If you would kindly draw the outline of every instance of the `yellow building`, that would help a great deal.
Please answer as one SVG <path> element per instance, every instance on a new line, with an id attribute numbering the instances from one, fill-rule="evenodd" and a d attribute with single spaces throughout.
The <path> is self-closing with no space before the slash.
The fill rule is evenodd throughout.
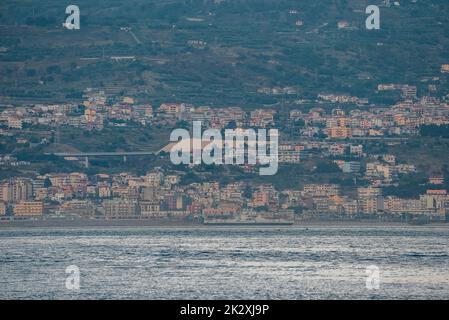
<path id="1" fill-rule="evenodd" d="M 44 211 L 44 207 L 43 202 L 37 201 L 22 201 L 14 206 L 14 216 L 42 216 Z"/>
<path id="2" fill-rule="evenodd" d="M 128 104 L 134 104 L 134 99 L 130 97 L 124 97 L 123 99 L 123 103 Z"/>
<path id="3" fill-rule="evenodd" d="M 368 134 L 370 136 L 382 136 L 385 134 L 382 131 L 373 129 L 369 129 Z"/>

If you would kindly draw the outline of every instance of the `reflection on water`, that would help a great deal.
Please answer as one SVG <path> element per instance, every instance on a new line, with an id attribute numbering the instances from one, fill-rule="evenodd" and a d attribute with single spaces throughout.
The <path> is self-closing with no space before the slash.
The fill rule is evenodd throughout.
<path id="1" fill-rule="evenodd" d="M 240 228 L 129 228 L 0 230 L 0 298 L 88 299 L 172 299 L 366 299 L 424 299 L 449 298 L 449 227 L 334 227 Z M 80 271 L 80 291 L 66 290 L 66 266 L 77 265 Z M 380 268 L 380 289 L 371 291 L 366 288 L 366 268 L 373 265 Z"/>

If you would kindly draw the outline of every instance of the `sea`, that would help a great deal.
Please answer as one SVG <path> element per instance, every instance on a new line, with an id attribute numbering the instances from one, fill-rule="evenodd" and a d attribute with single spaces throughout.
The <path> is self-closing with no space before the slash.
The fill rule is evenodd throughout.
<path id="1" fill-rule="evenodd" d="M 431 226 L 402 226 L 312 225 L 307 226 L 273 227 L 209 227 L 203 226 L 171 227 L 17 228 L 0 230 L 0 299 L 235 299 L 449 299 L 449 225 Z"/>

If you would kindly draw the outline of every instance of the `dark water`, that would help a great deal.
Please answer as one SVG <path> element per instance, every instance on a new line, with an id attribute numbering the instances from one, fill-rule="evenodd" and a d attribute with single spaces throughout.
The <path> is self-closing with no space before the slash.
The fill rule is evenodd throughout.
<path id="1" fill-rule="evenodd" d="M 0 230 L 0 299 L 44 299 L 171 299 L 366 299 L 449 299 L 449 227 L 343 227 L 332 227 L 250 228 L 138 228 L 7 230 Z M 66 289 L 66 266 L 77 265 L 80 271 L 80 289 L 76 291 Z M 376 265 L 380 272 L 380 288 L 368 290 L 366 286 L 366 267 Z"/>

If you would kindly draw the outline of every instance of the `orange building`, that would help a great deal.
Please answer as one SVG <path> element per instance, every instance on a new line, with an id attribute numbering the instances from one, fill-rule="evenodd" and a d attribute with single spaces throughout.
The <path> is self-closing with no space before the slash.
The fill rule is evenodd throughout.
<path id="1" fill-rule="evenodd" d="M 332 127 L 327 129 L 327 133 L 330 139 L 331 138 L 338 138 L 343 139 L 348 138 L 352 136 L 351 129 L 351 128 L 341 126 L 339 127 Z"/>
<path id="2" fill-rule="evenodd" d="M 23 201 L 21 202 L 20 202 L 14 206 L 14 216 L 42 216 L 44 211 L 44 207 L 43 202 L 37 201 Z"/>

